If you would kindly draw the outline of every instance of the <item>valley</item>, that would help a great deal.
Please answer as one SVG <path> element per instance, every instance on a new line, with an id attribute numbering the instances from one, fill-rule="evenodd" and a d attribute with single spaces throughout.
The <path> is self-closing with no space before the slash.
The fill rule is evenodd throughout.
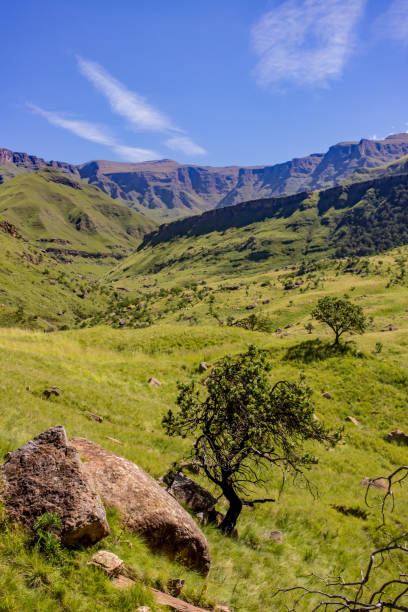
<path id="1" fill-rule="evenodd" d="M 289 478 L 281 491 L 281 471 L 273 470 L 267 484 L 258 483 L 251 491 L 258 498 L 275 498 L 275 502 L 243 507 L 235 537 L 227 537 L 213 524 L 201 524 L 195 512 L 187 508 L 209 544 L 211 563 L 208 577 L 150 547 L 140 535 L 123 524 L 117 508 L 106 507 L 111 533 L 97 544 L 64 549 L 60 557 L 48 556 L 32 543 L 31 534 L 9 523 L 4 507 L 0 506 L 0 586 L 4 611 L 31 610 L 134 610 L 147 605 L 153 612 L 166 609 L 153 598 L 151 588 L 166 591 L 169 579 L 186 581 L 180 598 L 203 609 L 216 610 L 218 605 L 237 612 L 292 609 L 307 612 L 320 600 L 313 594 L 296 603 L 296 594 L 280 591 L 301 584 L 315 589 L 322 585 L 314 576 L 342 575 L 348 580 L 358 580 L 372 550 L 389 541 L 389 534 L 400 534 L 408 492 L 404 485 L 395 489 L 395 511 L 387 514 L 387 530 L 381 530 L 380 491 L 374 491 L 373 505 L 365 505 L 363 479 L 384 476 L 405 463 L 406 447 L 388 437 L 392 430 L 407 432 L 408 350 L 408 240 L 406 159 L 356 172 L 351 183 L 279 197 L 270 195 L 232 206 L 213 209 L 163 225 L 123 204 L 124 197 L 113 199 L 95 185 L 81 181 L 77 173 L 47 166 L 22 172 L 0 185 L 0 341 L 1 353 L 0 452 L 3 457 L 51 427 L 63 424 L 69 438 L 85 438 L 135 463 L 157 481 L 178 462 L 188 460 L 193 438 L 170 438 L 161 426 L 164 415 L 177 406 L 178 384 L 194 381 L 201 398 L 205 397 L 208 376 L 227 354 L 236 357 L 254 343 L 271 361 L 270 381 L 307 382 L 315 418 L 334 430 L 342 430 L 341 440 L 333 449 L 307 441 L 305 450 L 319 459 L 308 472 L 312 490 Z M 311 315 L 319 299 L 326 296 L 343 299 L 362 307 L 367 324 L 363 335 L 346 335 L 338 348 L 333 347 L 333 332 Z M 122 558 L 135 586 L 117 590 L 109 577 L 88 565 L 91 555 L 103 548 Z M 217 497 L 217 512 L 226 513 L 227 503 L 202 471 L 190 476 Z M 370 590 L 388 580 L 395 568 L 388 558 L 375 572 Z"/>

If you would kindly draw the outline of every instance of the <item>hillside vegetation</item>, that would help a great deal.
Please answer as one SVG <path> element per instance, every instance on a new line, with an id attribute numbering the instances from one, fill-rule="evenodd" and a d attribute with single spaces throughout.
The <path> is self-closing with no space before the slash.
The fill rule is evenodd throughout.
<path id="1" fill-rule="evenodd" d="M 340 186 L 325 191 L 299 194 L 282 198 L 273 198 L 254 201 L 208 212 L 203 215 L 163 225 L 156 231 L 147 235 L 136 253 L 120 264 L 110 275 L 111 279 L 130 278 L 136 275 L 158 273 L 165 269 L 166 275 L 187 270 L 195 277 L 199 278 L 204 265 L 206 270 L 206 277 L 216 274 L 240 274 L 245 271 L 263 270 L 301 260 L 309 261 L 328 256 L 366 255 L 408 243 L 408 219 L 407 215 L 408 175 L 403 174 L 345 186 Z"/>
<path id="2" fill-rule="evenodd" d="M 301 371 L 312 388 L 317 417 L 332 427 L 346 426 L 342 443 L 332 452 L 310 447 L 321 459 L 309 476 L 320 492 L 317 498 L 289 481 L 279 497 L 279 474 L 258 494 L 279 499 L 276 503 L 245 510 L 238 524 L 239 539 L 226 538 L 211 526 L 203 528 L 211 546 L 212 566 L 208 582 L 165 558 L 152 554 L 136 536 L 120 530 L 114 514 L 110 518 L 114 533 L 98 546 L 118 553 L 142 580 L 141 586 L 123 594 L 113 590 L 108 580 L 85 566 L 93 550 L 67 551 L 61 564 L 31 552 L 26 536 L 3 523 L 0 554 L 4 610 L 88 610 L 91 604 L 95 610 L 132 610 L 150 599 L 142 584 L 164 587 L 169 577 L 186 578 L 185 597 L 200 604 L 222 602 L 238 611 L 281 610 L 290 601 L 284 593 L 272 598 L 275 589 L 300 583 L 299 574 L 329 575 L 340 571 L 357 579 L 370 551 L 382 541 L 377 510 L 365 508 L 362 478 L 385 474 L 405 461 L 405 449 L 386 441 L 387 432 L 398 427 L 406 430 L 408 318 L 406 311 L 406 270 L 408 251 L 405 247 L 387 255 L 350 261 L 324 262 L 309 269 L 297 266 L 239 278 L 234 289 L 225 282 L 192 285 L 180 279 L 172 286 L 167 278 L 168 294 L 160 296 L 160 287 L 145 287 L 147 278 L 140 278 L 139 288 L 150 308 L 162 318 L 146 329 L 111 329 L 106 326 L 47 334 L 18 330 L 1 331 L 1 388 L 0 439 L 1 453 L 11 451 L 51 425 L 64 424 L 70 436 L 84 436 L 135 461 L 156 478 L 189 451 L 190 439 L 183 442 L 166 437 L 159 422 L 176 399 L 176 381 L 203 380 L 197 369 L 201 360 L 213 364 L 227 353 L 238 354 L 251 342 L 267 350 L 273 365 L 272 379 L 298 380 Z M 357 346 L 344 352 L 331 351 L 328 341 L 333 341 L 325 327 L 314 322 L 311 335 L 305 328 L 313 307 L 321 295 L 346 295 L 362 306 L 371 323 L 366 334 L 355 339 Z M 248 315 L 247 306 L 255 304 L 254 311 L 270 318 L 273 332 L 255 332 L 232 324 Z M 390 527 L 402 520 L 408 492 L 398 488 L 396 509 Z M 63 395 L 47 401 L 41 393 L 50 384 L 63 388 Z M 268 539 L 267 531 L 281 529 L 285 538 L 281 545 Z M 164 383 L 160 388 L 149 387 L 147 380 L 152 375 Z M 388 576 L 391 568 L 386 564 L 378 571 L 378 580 Z M 101 424 L 89 419 L 89 411 L 104 417 Z M 309 610 L 313 600 L 306 600 L 296 610 Z M 344 421 L 349 414 L 359 420 L 359 426 Z M 381 332 L 389 323 L 397 330 Z M 131 313 L 132 293 L 125 308 Z"/>
<path id="3" fill-rule="evenodd" d="M 256 498 L 275 498 L 275 502 L 242 509 L 236 538 L 224 536 L 215 526 L 202 526 L 211 548 L 211 568 L 208 580 L 148 549 L 143 540 L 122 526 L 116 512 L 108 510 L 112 534 L 94 546 L 63 551 L 60 556 L 46 555 L 33 545 L 32 536 L 11 524 L 0 507 L 0 608 L 3 612 L 116 610 L 133 612 L 142 604 L 157 612 L 149 587 L 165 590 L 169 578 L 185 578 L 183 598 L 209 609 L 221 603 L 234 612 L 312 610 L 318 599 L 312 596 L 293 606 L 293 595 L 276 590 L 300 584 L 319 586 L 312 576 L 341 576 L 358 581 L 371 553 L 406 524 L 407 487 L 395 489 L 395 510 L 387 519 L 388 534 L 379 529 L 379 507 L 365 505 L 362 478 L 386 475 L 406 461 L 406 448 L 387 439 L 390 430 L 408 430 L 408 313 L 407 309 L 408 263 L 407 174 L 398 174 L 329 190 L 264 200 L 225 208 L 143 234 L 154 226 L 145 218 L 112 201 L 94 187 L 81 184 L 51 168 L 20 176 L 0 186 L 0 442 L 1 457 L 53 425 L 62 424 L 70 437 L 85 437 L 135 462 L 157 479 L 168 471 L 175 462 L 188 457 L 193 440 L 167 437 L 161 419 L 177 403 L 178 382 L 196 381 L 201 397 L 205 397 L 208 372 L 200 373 L 201 361 L 212 367 L 228 354 L 236 356 L 254 344 L 265 352 L 272 365 L 271 381 L 303 379 L 311 389 L 315 418 L 334 430 L 345 428 L 340 443 L 332 450 L 308 442 L 305 449 L 320 460 L 308 473 L 313 493 L 290 478 L 281 492 L 281 472 L 273 472 L 265 486 L 257 485 L 253 492 Z M 319 299 L 325 296 L 344 298 L 362 307 L 368 325 L 364 334 L 342 337 L 340 347 L 333 347 L 334 333 L 311 316 Z M 97 549 L 111 550 L 123 559 L 137 585 L 120 591 L 86 563 Z M 372 587 L 394 575 L 395 567 L 387 559 L 375 572 Z M 218 497 L 221 493 L 201 474 L 193 477 Z M 60 392 L 47 398 L 43 391 L 54 385 Z M 270 538 L 277 529 L 284 535 L 281 543 Z M 224 513 L 227 505 L 221 496 L 216 508 Z M 157 387 L 147 384 L 152 376 L 163 384 Z"/>
<path id="4" fill-rule="evenodd" d="M 26 173 L 0 186 L 0 322 L 2 326 L 19 325 L 30 328 L 51 329 L 72 326 L 102 309 L 106 309 L 114 295 L 109 283 L 101 282 L 102 278 L 120 258 L 136 249 L 144 233 L 154 229 L 155 223 L 143 216 L 114 201 L 97 188 L 82 184 L 50 167 L 32 173 Z"/>
<path id="5" fill-rule="evenodd" d="M 52 248 L 59 245 L 64 246 L 66 250 L 80 250 L 95 253 L 101 252 L 120 255 L 135 247 L 143 234 L 154 229 L 155 223 L 142 215 L 114 201 L 97 188 L 83 184 L 72 178 L 66 176 L 52 168 L 45 168 L 33 173 L 25 173 L 0 186 L 0 215 L 18 227 L 20 232 L 25 238 L 42 243 L 45 248 Z"/>

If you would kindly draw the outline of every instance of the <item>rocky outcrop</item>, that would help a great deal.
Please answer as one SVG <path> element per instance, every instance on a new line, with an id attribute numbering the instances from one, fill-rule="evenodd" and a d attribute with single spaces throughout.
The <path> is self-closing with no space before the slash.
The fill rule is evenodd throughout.
<path id="1" fill-rule="evenodd" d="M 75 257 L 80 257 L 90 259 L 100 259 L 113 258 L 117 260 L 123 259 L 126 255 L 122 253 L 106 252 L 94 252 L 72 249 L 66 249 L 54 247 L 49 247 L 44 250 L 47 252 L 58 258 Z"/>
<path id="2" fill-rule="evenodd" d="M 206 167 L 182 165 L 172 160 L 165 159 L 157 161 L 137 163 L 126 163 L 103 161 L 93 161 L 77 167 L 82 179 L 100 188 L 114 198 L 119 198 L 128 202 L 129 206 L 137 205 L 152 211 L 159 211 L 168 216 L 197 213 L 213 208 L 236 184 L 239 167 Z"/>
<path id="3" fill-rule="evenodd" d="M 35 171 L 45 167 L 53 167 L 68 175 L 72 175 L 80 178 L 79 173 L 76 167 L 68 163 L 56 161 L 47 161 L 39 157 L 22 152 L 15 152 L 4 148 L 0 148 L 0 165 L 13 165 L 17 168 L 29 171 Z M 1 167 L 0 169 L 0 177 L 1 175 Z"/>
<path id="4" fill-rule="evenodd" d="M 408 434 L 407 434 L 403 431 L 399 429 L 391 431 L 388 435 L 386 439 L 390 442 L 396 442 L 404 445 L 408 445 Z"/>
<path id="5" fill-rule="evenodd" d="M 1 497 L 10 518 L 28 528 L 32 527 L 35 518 L 45 513 L 57 513 L 61 519 L 61 527 L 60 531 L 61 541 L 66 545 L 95 543 L 110 533 L 105 511 L 99 496 L 85 473 L 77 450 L 68 443 L 66 432 L 62 426 L 57 426 L 47 430 L 20 448 L 10 453 L 6 462 L 1 468 L 0 477 L 3 482 Z"/>
<path id="6" fill-rule="evenodd" d="M 187 506 L 195 512 L 207 512 L 213 510 L 218 500 L 207 490 L 190 478 L 181 473 L 177 473 L 168 491 L 178 502 Z"/>
<path id="7" fill-rule="evenodd" d="M 360 169 L 378 167 L 408 154 L 408 134 L 397 134 L 378 141 L 363 139 L 357 142 L 342 142 L 333 146 L 324 154 L 314 154 L 301 158 L 296 158 L 287 162 L 261 168 L 240 168 L 237 185 L 219 202 L 218 207 L 229 206 L 248 200 L 259 198 L 283 196 L 293 193 L 305 191 L 327 189 L 339 183 Z"/>
<path id="8" fill-rule="evenodd" d="M 6 221 L 0 221 L 0 230 L 1 230 L 6 233 L 15 238 L 21 238 L 21 236 L 17 228 L 12 224 Z"/>
<path id="9" fill-rule="evenodd" d="M 154 550 L 159 550 L 167 554 L 172 558 L 176 558 L 190 567 L 204 574 L 208 574 L 210 563 L 209 547 L 203 534 L 194 521 L 172 496 L 168 493 L 150 476 L 134 463 L 83 438 L 75 438 L 70 442 L 86 460 L 83 464 L 83 468 L 94 481 L 96 489 L 106 505 L 117 508 L 126 527 L 140 533 Z"/>
<path id="10" fill-rule="evenodd" d="M 65 174 L 96 186 L 112 197 L 126 201 L 130 207 L 153 212 L 162 217 L 172 218 L 199 213 L 216 207 L 224 207 L 256 199 L 285 196 L 306 191 L 329 188 L 347 178 L 358 170 L 378 167 L 408 154 L 408 134 L 400 134 L 387 137 L 382 142 L 363 139 L 358 142 L 344 142 L 334 145 L 325 153 L 313 154 L 274 165 L 251 167 L 228 166 L 222 167 L 183 165 L 168 159 L 138 163 L 114 162 L 97 160 L 74 166 L 62 162 L 48 161 L 22 153 L 15 153 L 6 149 L 0 149 L 0 182 L 8 179 L 22 170 L 33 171 L 45 167 L 55 167 Z"/>

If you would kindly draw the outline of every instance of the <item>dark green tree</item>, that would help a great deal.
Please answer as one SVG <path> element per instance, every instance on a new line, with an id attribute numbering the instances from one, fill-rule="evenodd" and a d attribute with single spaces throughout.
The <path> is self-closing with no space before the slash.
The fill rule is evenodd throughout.
<path id="1" fill-rule="evenodd" d="M 227 535 L 233 531 L 243 506 L 273 501 L 273 499 L 246 499 L 255 485 L 263 485 L 270 476 L 271 468 L 280 467 L 284 476 L 291 474 L 302 477 L 309 483 L 303 471 L 318 460 L 303 450 L 305 440 L 315 440 L 322 443 L 334 444 L 340 436 L 331 432 L 313 418 L 314 409 L 310 399 L 310 391 L 302 381 L 298 384 L 282 380 L 272 384 L 269 374 L 271 367 L 265 353 L 251 344 L 246 352 L 237 357 L 225 356 L 212 371 L 206 382 L 206 393 L 205 398 L 194 382 L 179 385 L 178 410 L 176 414 L 170 410 L 163 420 L 165 430 L 169 436 L 193 437 L 192 459 L 201 466 L 208 479 L 219 487 L 229 503 L 228 511 L 220 527 Z"/>
<path id="2" fill-rule="evenodd" d="M 232 326 L 240 327 L 247 330 L 256 331 L 260 331 L 270 333 L 273 329 L 273 322 L 268 316 L 260 314 L 256 314 L 252 313 L 249 316 L 235 321 L 233 320 L 229 322 L 229 325 Z"/>
<path id="3" fill-rule="evenodd" d="M 317 320 L 327 324 L 331 328 L 335 335 L 334 345 L 338 345 L 341 337 L 345 332 L 362 334 L 366 330 L 367 324 L 365 315 L 361 306 L 354 304 L 347 299 L 326 296 L 319 299 L 311 314 Z"/>

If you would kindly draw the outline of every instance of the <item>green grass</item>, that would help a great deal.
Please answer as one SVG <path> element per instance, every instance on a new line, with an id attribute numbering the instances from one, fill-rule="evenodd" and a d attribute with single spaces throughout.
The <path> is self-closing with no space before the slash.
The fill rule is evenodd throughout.
<path id="1" fill-rule="evenodd" d="M 136 247 L 143 234 L 154 229 L 155 223 L 144 216 L 113 200 L 96 187 L 80 183 L 51 168 L 45 168 L 33 173 L 24 173 L 0 186 L 0 215 L 8 221 L 16 225 L 22 235 L 31 240 L 41 240 L 44 248 L 51 247 L 97 252 L 123 254 Z"/>
<path id="2" fill-rule="evenodd" d="M 317 416 L 333 427 L 346 426 L 343 442 L 332 452 L 314 448 L 321 461 L 309 474 L 320 493 L 316 499 L 301 487 L 288 483 L 277 503 L 244 510 L 238 526 L 239 540 L 227 539 L 212 527 L 204 528 L 211 547 L 212 566 L 204 598 L 207 603 L 223 602 L 240 611 L 283 609 L 288 596 L 270 597 L 276 588 L 300 583 L 299 575 L 314 573 L 324 575 L 345 569 L 347 577 L 356 578 L 369 553 L 380 537 L 375 528 L 380 518 L 375 510 L 369 511 L 368 521 L 340 514 L 332 505 L 364 508 L 362 477 L 384 474 L 405 461 L 406 449 L 387 443 L 384 438 L 391 428 L 408 428 L 406 408 L 408 382 L 406 364 L 408 341 L 408 319 L 405 309 L 405 287 L 385 288 L 385 277 L 373 274 L 363 278 L 346 275 L 335 276 L 333 270 L 320 288 L 290 293 L 279 287 L 260 287 L 261 277 L 234 299 L 251 299 L 262 290 L 276 296 L 270 313 L 277 321 L 298 323 L 283 336 L 218 326 L 208 314 L 200 326 L 171 320 L 140 330 L 101 327 L 48 334 L 17 330 L 0 331 L 1 373 L 0 452 L 11 451 L 51 425 L 62 423 L 70 436 L 84 436 L 135 461 L 156 478 L 187 451 L 189 443 L 165 437 L 159 422 L 169 407 L 175 404 L 177 380 L 200 379 L 197 366 L 202 360 L 213 363 L 227 353 L 238 353 L 251 341 L 270 351 L 273 377 L 296 380 L 302 371 L 312 388 Z M 25 537 L 12 529 L 1 541 L 0 561 L 13 578 L 6 592 L 10 603 L 3 609 L 62 609 L 85 610 L 92 599 L 97 609 L 131 609 L 133 603 L 118 603 L 119 596 L 102 576 L 95 579 L 104 586 L 95 588 L 94 575 L 85 565 L 94 549 L 68 553 L 62 568 L 52 566 L 40 554 L 31 555 Z M 319 325 L 311 336 L 302 328 L 312 305 L 320 293 L 343 294 L 346 290 L 361 300 L 375 321 L 367 334 L 356 340 L 362 355 L 350 353 L 309 356 L 299 348 L 311 339 L 330 339 Z M 186 578 L 185 596 L 196 602 L 204 581 L 194 573 L 150 552 L 136 536 L 126 532 L 117 539 L 114 535 L 99 545 L 119 554 L 147 585 L 164 586 L 170 577 Z M 407 493 L 403 488 L 397 494 L 397 508 L 391 524 L 403 519 Z M 63 395 L 48 402 L 41 397 L 42 389 L 51 384 L 63 387 Z M 264 532 L 279 528 L 285 533 L 282 546 L 266 539 Z M 37 563 L 51 584 L 36 581 L 34 592 L 31 578 Z M 231 293 L 215 292 L 216 299 L 229 310 Z M 267 496 L 275 496 L 280 482 L 276 473 L 267 489 Z M 383 333 L 378 330 L 391 319 L 400 331 Z M 161 388 L 151 388 L 146 382 L 151 375 L 164 382 Z M 103 423 L 88 420 L 86 410 L 103 415 Z M 362 423 L 358 428 L 344 421 L 349 413 Z M 379 339 L 384 344 L 381 354 L 374 354 Z M 333 400 L 322 398 L 323 391 L 330 391 Z M 115 532 L 120 532 L 116 517 L 112 517 Z M 388 566 L 379 570 L 379 576 L 387 576 Z M 300 609 L 311 609 L 306 601 Z"/>
<path id="3" fill-rule="evenodd" d="M 378 510 L 369 508 L 367 520 L 341 514 L 334 505 L 365 509 L 362 477 L 383 475 L 406 462 L 406 448 L 388 443 L 385 438 L 390 429 L 408 429 L 408 375 L 407 246 L 376 256 L 351 260 L 324 259 L 300 265 L 304 233 L 288 228 L 283 224 L 269 227 L 268 222 L 217 235 L 183 239 L 143 251 L 113 268 L 113 260 L 96 261 L 78 257 L 64 263 L 41 251 L 35 232 L 28 242 L 0 231 L 0 455 L 13 450 L 52 425 L 63 424 L 70 437 L 83 436 L 136 462 L 156 479 L 167 471 L 173 462 L 187 455 L 191 441 L 168 438 L 161 428 L 162 417 L 176 402 L 178 382 L 204 378 L 198 372 L 199 362 L 214 363 L 228 353 L 237 354 L 253 342 L 270 352 L 273 379 L 297 380 L 303 373 L 312 389 L 316 415 L 333 428 L 345 427 L 343 440 L 333 452 L 321 448 L 309 447 L 321 460 L 308 474 L 320 493 L 316 498 L 298 484 L 289 482 L 279 498 L 280 474 L 273 474 L 266 490 L 255 490 L 256 497 L 277 497 L 277 503 L 244 510 L 238 524 L 239 539 L 228 539 L 213 527 L 204 527 L 211 549 L 212 564 L 208 581 L 162 556 L 153 555 L 138 536 L 122 529 L 114 511 L 108 512 L 113 534 L 91 549 L 65 551 L 62 560 L 50 560 L 31 545 L 29 536 L 0 518 L 0 611 L 14 612 L 22 610 L 133 610 L 140 604 L 154 608 L 147 586 L 164 588 L 169 578 L 183 577 L 186 581 L 184 596 L 192 601 L 210 605 L 222 603 L 237 611 L 284 610 L 290 598 L 284 594 L 271 598 L 276 588 L 308 583 L 307 574 L 333 575 L 342 571 L 345 577 L 356 580 L 372 549 L 381 542 Z M 312 335 L 305 328 L 317 299 L 325 295 L 346 296 L 362 306 L 370 322 L 366 335 L 353 337 L 353 349 L 333 353 L 331 332 L 313 320 Z M 106 578 L 86 564 L 97 548 L 105 548 L 120 555 L 139 582 L 132 591 L 117 592 Z M 267 315 L 273 323 L 273 333 L 252 332 L 226 324 L 251 313 Z M 257 241 L 271 240 L 274 256 L 267 260 L 253 261 L 239 247 L 253 235 Z M 404 521 L 408 492 L 403 487 L 396 492 L 396 510 L 389 523 L 391 530 Z M 46 401 L 41 392 L 50 384 L 63 388 L 63 395 Z M 283 545 L 268 540 L 264 533 L 278 528 L 284 532 Z M 294 239 L 293 254 L 280 252 L 284 240 Z M 392 569 L 386 564 L 378 570 L 378 580 L 388 577 Z M 160 388 L 149 387 L 147 381 L 152 376 L 164 382 Z M 313 209 L 305 215 L 305 229 L 314 223 Z M 103 416 L 102 424 L 89 419 L 87 411 Z M 360 420 L 359 428 L 345 421 L 348 414 Z M 310 610 L 312 603 L 305 600 L 297 610 Z M 391 332 L 380 331 L 390 322 L 398 329 Z M 38 172 L 35 179 L 41 186 L 45 180 Z M 200 482 L 217 493 L 200 475 Z M 322 397 L 327 390 L 333 399 Z M 114 290 L 119 285 L 130 291 Z M 43 328 L 55 330 L 44 335 Z M 226 510 L 221 499 L 219 509 Z"/>

